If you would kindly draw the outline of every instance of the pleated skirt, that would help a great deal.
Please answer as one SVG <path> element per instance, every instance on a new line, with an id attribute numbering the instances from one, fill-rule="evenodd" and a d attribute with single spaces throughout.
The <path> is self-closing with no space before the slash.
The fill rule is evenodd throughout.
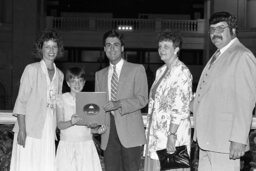
<path id="1" fill-rule="evenodd" d="M 59 143 L 57 151 L 56 159 L 56 163 L 57 171 L 102 171 L 102 170 L 99 157 L 95 146 L 93 140 L 89 140 L 80 142 L 76 142 L 62 141 L 62 139 Z"/>
<path id="2" fill-rule="evenodd" d="M 41 139 L 32 138 L 27 136 L 25 144 L 25 149 L 24 147 L 17 144 L 17 137 L 18 133 L 15 133 L 14 138 L 13 144 L 13 148 L 11 162 L 10 171 L 55 171 L 55 131 L 53 127 L 53 112 L 50 110 L 47 111 L 45 123 L 42 133 L 42 135 Z"/>

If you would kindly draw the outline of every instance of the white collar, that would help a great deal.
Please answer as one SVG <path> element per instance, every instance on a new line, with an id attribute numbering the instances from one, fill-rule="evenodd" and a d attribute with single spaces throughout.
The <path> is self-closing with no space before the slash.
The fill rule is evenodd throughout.
<path id="1" fill-rule="evenodd" d="M 225 52 L 227 48 L 228 49 L 237 39 L 237 37 L 236 37 L 230 41 L 227 45 L 220 49 L 220 52 L 221 54 Z"/>
<path id="2" fill-rule="evenodd" d="M 119 73 L 121 70 L 124 63 L 124 59 L 122 57 L 121 60 L 115 65 L 116 67 L 116 71 Z M 110 67 L 112 71 L 113 69 L 113 67 L 114 65 L 110 63 Z"/>
<path id="3" fill-rule="evenodd" d="M 44 60 L 42 59 L 40 62 L 41 67 L 44 73 L 47 74 L 48 73 L 46 64 Z M 54 62 L 53 65 L 54 69 L 56 72 L 56 67 Z"/>

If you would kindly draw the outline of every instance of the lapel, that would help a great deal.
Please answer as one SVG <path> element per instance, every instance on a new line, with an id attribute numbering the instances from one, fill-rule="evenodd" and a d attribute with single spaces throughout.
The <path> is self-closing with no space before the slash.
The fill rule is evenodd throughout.
<path id="1" fill-rule="evenodd" d="M 124 60 L 124 61 L 121 71 L 119 78 L 118 87 L 118 91 L 117 96 L 119 99 L 121 91 L 119 90 L 126 90 L 124 89 L 126 81 L 130 72 L 129 66 L 127 61 Z"/>
<path id="2" fill-rule="evenodd" d="M 107 66 L 106 71 L 101 72 L 103 73 L 101 78 L 103 83 L 102 84 L 103 86 L 101 91 L 103 92 L 107 92 L 107 99 L 109 97 L 108 84 L 108 80 L 109 66 L 108 68 Z"/>
<path id="3" fill-rule="evenodd" d="M 202 89 L 199 89 L 200 93 L 200 94 L 204 94 L 209 88 L 211 85 L 212 81 L 219 77 L 219 76 L 223 74 L 224 70 L 226 70 L 228 65 L 230 65 L 230 59 L 233 58 L 231 54 L 235 50 L 237 45 L 240 43 L 238 39 L 236 40 L 235 40 L 231 46 L 222 53 L 219 57 L 220 58 L 216 60 L 214 65 L 209 69 L 208 69 L 210 59 L 208 62 L 202 73 L 202 79 L 200 79 L 200 81 L 198 85 L 202 87 Z M 207 75 L 207 76 L 204 75 L 208 74 Z M 201 82 L 204 81 L 204 83 Z"/>
<path id="4" fill-rule="evenodd" d="M 159 73 L 158 73 L 154 82 L 152 86 L 156 84 L 162 76 L 167 67 L 166 63 L 165 65 L 164 65 L 159 69 Z"/>

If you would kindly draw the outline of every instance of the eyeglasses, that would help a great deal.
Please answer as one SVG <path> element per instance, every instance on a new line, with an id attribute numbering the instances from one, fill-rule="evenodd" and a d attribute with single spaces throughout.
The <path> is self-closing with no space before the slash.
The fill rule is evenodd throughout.
<path id="1" fill-rule="evenodd" d="M 224 32 L 225 29 L 229 27 L 230 26 L 219 26 L 217 27 L 210 27 L 209 32 L 211 34 L 215 33 L 215 32 L 219 34 Z"/>

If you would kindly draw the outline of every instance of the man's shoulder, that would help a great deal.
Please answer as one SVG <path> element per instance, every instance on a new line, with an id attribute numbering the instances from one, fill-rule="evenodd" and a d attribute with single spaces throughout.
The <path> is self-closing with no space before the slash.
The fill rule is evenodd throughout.
<path id="1" fill-rule="evenodd" d="M 145 67 L 141 64 L 134 63 L 128 62 L 127 61 L 123 64 L 126 65 L 126 66 L 134 69 L 138 68 Z"/>
<path id="2" fill-rule="evenodd" d="M 229 47 L 229 49 L 228 47 L 229 51 L 237 53 L 235 52 L 247 52 L 251 53 L 251 52 L 244 44 L 239 41 L 239 39 L 235 39 L 237 40 L 233 43 L 234 44 Z"/>
<path id="3" fill-rule="evenodd" d="M 236 59 L 236 58 L 240 60 L 243 59 L 247 59 L 245 58 L 241 58 L 241 56 L 245 56 L 246 58 L 246 56 L 250 58 L 255 58 L 253 53 L 252 53 L 250 49 L 249 49 L 243 44 L 239 41 L 237 41 L 237 43 L 233 46 L 234 47 L 230 49 L 230 53 L 231 52 L 235 54 L 238 54 L 231 57 L 235 59 Z"/>
<path id="4" fill-rule="evenodd" d="M 109 66 L 108 66 L 104 68 L 103 68 L 98 71 L 96 71 L 96 74 L 99 74 L 104 73 L 108 71 Z"/>

